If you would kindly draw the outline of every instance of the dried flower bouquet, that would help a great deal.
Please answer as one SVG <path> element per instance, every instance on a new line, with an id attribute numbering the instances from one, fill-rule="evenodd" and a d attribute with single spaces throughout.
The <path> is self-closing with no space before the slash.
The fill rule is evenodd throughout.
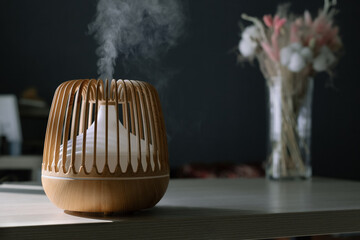
<path id="1" fill-rule="evenodd" d="M 238 48 L 240 53 L 238 59 L 240 61 L 257 59 L 268 86 L 269 90 L 270 120 L 270 152 L 267 167 L 267 175 L 271 178 L 279 179 L 284 178 L 307 178 L 311 176 L 310 155 L 311 115 L 311 106 L 313 86 L 313 77 L 317 72 L 330 71 L 337 63 L 342 45 L 338 32 L 338 27 L 334 25 L 333 20 L 336 13 L 336 1 L 325 0 L 324 6 L 313 20 L 308 10 L 304 12 L 303 17 L 288 13 L 288 6 L 280 6 L 275 16 L 265 15 L 262 20 L 242 13 L 242 18 L 253 23 L 242 31 L 241 38 Z"/>

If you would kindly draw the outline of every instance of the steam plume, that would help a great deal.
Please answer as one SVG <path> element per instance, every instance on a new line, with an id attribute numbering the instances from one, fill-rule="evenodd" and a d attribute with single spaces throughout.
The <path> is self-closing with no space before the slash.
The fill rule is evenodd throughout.
<path id="1" fill-rule="evenodd" d="M 160 58 L 172 47 L 176 45 L 177 41 L 183 30 L 184 17 L 181 4 L 179 0 L 99 0 L 97 6 L 97 14 L 95 20 L 89 26 L 89 31 L 95 38 L 100 45 L 96 52 L 99 57 L 97 64 L 99 77 L 102 79 L 112 79 L 118 55 L 125 61 L 136 61 L 140 60 L 158 62 Z"/>

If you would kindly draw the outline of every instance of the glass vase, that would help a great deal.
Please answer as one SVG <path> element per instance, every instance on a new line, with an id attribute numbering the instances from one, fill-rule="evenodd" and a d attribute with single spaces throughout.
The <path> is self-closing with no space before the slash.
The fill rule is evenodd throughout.
<path id="1" fill-rule="evenodd" d="M 311 140 L 311 121 L 313 89 L 314 87 L 313 78 L 309 77 L 303 77 L 294 75 L 278 76 L 272 77 L 267 81 L 269 97 L 269 134 L 268 157 L 266 167 L 266 174 L 269 179 L 305 179 L 310 178 L 312 173 L 311 166 L 311 154 L 310 150 Z"/>

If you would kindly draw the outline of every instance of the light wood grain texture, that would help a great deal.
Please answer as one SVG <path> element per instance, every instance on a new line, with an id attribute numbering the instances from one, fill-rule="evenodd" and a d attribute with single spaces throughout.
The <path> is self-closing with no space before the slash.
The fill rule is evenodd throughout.
<path id="1" fill-rule="evenodd" d="M 152 207 L 161 199 L 165 192 L 169 181 L 169 169 L 165 126 L 157 93 L 154 87 L 145 82 L 130 80 L 106 81 L 90 79 L 66 81 L 58 87 L 54 96 L 50 112 L 45 140 L 42 170 L 42 181 L 45 192 L 51 201 L 60 208 L 71 211 L 96 212 L 127 212 Z M 115 153 L 109 150 L 110 146 L 116 147 Z M 101 170 L 100 162 L 105 164 Z M 97 114 L 103 114 L 101 119 Z M 104 150 L 100 152 L 97 147 Z"/>
<path id="2" fill-rule="evenodd" d="M 360 232 L 360 182 L 316 178 L 308 181 L 299 181 L 277 182 L 260 179 L 232 179 L 190 180 L 171 180 L 167 191 L 164 197 L 155 208 L 136 212 L 129 215 L 117 215 L 101 216 L 80 214 L 76 215 L 66 214 L 61 210 L 53 206 L 43 193 L 41 187 L 35 187 L 12 185 L 0 185 L 0 239 L 11 239 L 15 237 L 23 239 L 174 239 L 252 239 L 351 232 Z"/>

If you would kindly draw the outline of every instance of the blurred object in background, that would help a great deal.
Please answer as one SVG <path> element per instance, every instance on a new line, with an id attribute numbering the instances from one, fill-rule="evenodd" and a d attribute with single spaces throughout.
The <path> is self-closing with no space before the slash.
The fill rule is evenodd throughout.
<path id="1" fill-rule="evenodd" d="M 42 155 L 31 155 L 11 156 L 7 156 L 0 156 L 0 184 L 4 182 L 19 182 L 30 181 L 34 183 L 41 184 L 41 171 Z"/>
<path id="2" fill-rule="evenodd" d="M 20 112 L 21 116 L 32 117 L 48 117 L 49 109 L 49 107 L 45 100 L 38 96 L 38 91 L 35 87 L 31 87 L 26 89 L 22 92 L 21 97 L 19 101 Z"/>
<path id="3" fill-rule="evenodd" d="M 12 94 L 4 95 L 0 95 L 0 135 L 1 139 L 0 146 L 0 184 L 3 182 L 12 182 L 27 181 L 40 182 L 40 174 L 43 146 L 43 142 L 49 109 L 48 104 L 39 97 L 35 88 L 26 89 L 18 102 L 16 96 Z M 22 154 L 33 155 L 31 156 L 25 156 Z"/>
<path id="4" fill-rule="evenodd" d="M 49 106 L 46 101 L 41 98 L 38 93 L 38 89 L 34 87 L 29 87 L 22 92 L 19 102 L 19 110 L 21 119 L 21 123 L 23 131 L 23 154 L 31 155 L 38 154 L 42 154 L 43 148 L 43 143 L 45 135 L 47 120 L 49 112 Z"/>
<path id="5" fill-rule="evenodd" d="M 294 237 L 276 238 L 273 240 L 359 240 L 360 238 L 360 233 L 349 233 L 347 234 L 338 234 L 328 235 L 310 236 Z"/>
<path id="6" fill-rule="evenodd" d="M 264 177 L 265 173 L 263 168 L 262 168 L 261 164 L 243 164 L 225 163 L 221 163 L 207 164 L 199 163 L 197 164 L 187 164 L 181 167 L 174 171 L 171 177 L 176 178 L 241 178 L 255 178 Z"/>
<path id="7" fill-rule="evenodd" d="M 0 170 L 0 184 L 1 184 L 5 182 L 20 182 L 29 181 L 31 178 L 31 171 L 26 169 L 25 170 L 19 169 L 21 170 L 9 170 L 5 169 L 7 170 Z"/>
<path id="8" fill-rule="evenodd" d="M 1 150 L 0 154 L 21 155 L 22 139 L 22 134 L 20 122 L 18 106 L 16 96 L 10 94 L 8 95 L 0 95 L 0 128 L 1 144 L 0 148 Z"/>

